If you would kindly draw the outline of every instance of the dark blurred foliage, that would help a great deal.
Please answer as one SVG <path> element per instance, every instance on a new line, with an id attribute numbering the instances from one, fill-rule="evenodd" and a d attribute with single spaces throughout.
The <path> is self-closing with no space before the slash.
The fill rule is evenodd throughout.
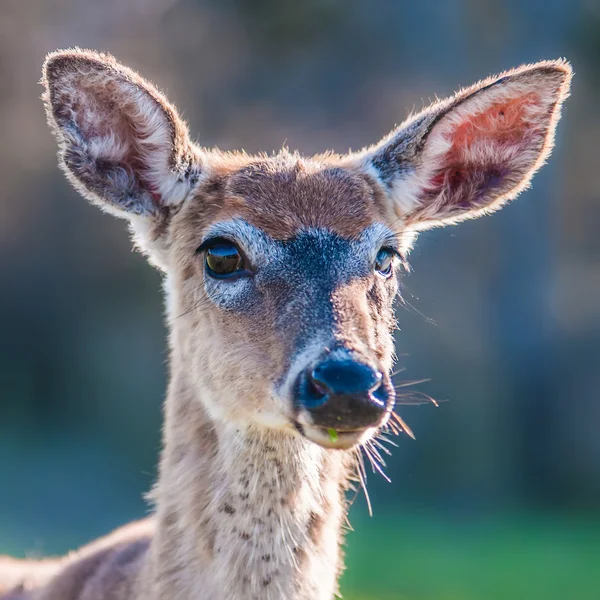
<path id="1" fill-rule="evenodd" d="M 101 215 L 75 194 L 56 167 L 55 144 L 45 125 L 38 82 L 43 55 L 54 49 L 76 45 L 109 51 L 159 85 L 180 108 L 202 145 L 272 151 L 284 144 L 306 153 L 362 147 L 379 139 L 412 110 L 489 74 L 526 62 L 566 55 L 576 70 L 573 91 L 560 124 L 555 154 L 521 198 L 494 216 L 421 235 L 411 259 L 414 272 L 404 280 L 405 306 L 399 306 L 398 364 L 405 369 L 396 379 L 432 378 L 416 388 L 442 402 L 440 406 L 405 407 L 401 412 L 417 434 L 417 442 L 401 439 L 388 465 L 392 485 L 375 476 L 369 478 L 376 519 L 364 522 L 364 505 L 357 501 L 358 532 L 350 537 L 351 582 L 362 578 L 358 562 L 377 530 L 401 533 L 384 541 L 390 572 L 408 597 L 429 598 L 425 588 L 402 587 L 402 563 L 419 582 L 438 582 L 423 568 L 429 557 L 418 553 L 430 538 L 445 566 L 458 564 L 450 539 L 461 541 L 482 517 L 491 529 L 503 530 L 508 514 L 524 515 L 519 523 L 537 523 L 542 513 L 549 533 L 537 536 L 538 547 L 557 551 L 538 571 L 574 579 L 570 566 L 588 564 L 573 550 L 583 537 L 551 535 L 575 519 L 597 566 L 600 556 L 600 275 L 598 151 L 600 140 L 600 6 L 596 0 L 463 0 L 406 2 L 398 0 L 103 0 L 3 0 L 0 6 L 0 352 L 0 551 L 44 553 L 63 551 L 146 511 L 141 494 L 152 485 L 160 442 L 160 408 L 165 386 L 166 358 L 159 275 L 131 250 L 123 223 Z M 482 528 L 477 561 L 503 544 Z M 511 547 L 542 558 L 548 555 L 519 537 Z M 437 536 L 422 538 L 416 523 L 441 523 Z M 443 537 L 451 523 L 458 524 L 456 537 Z M 512 572 L 512 563 L 490 560 Z M 400 597 L 386 582 L 389 598 Z"/>

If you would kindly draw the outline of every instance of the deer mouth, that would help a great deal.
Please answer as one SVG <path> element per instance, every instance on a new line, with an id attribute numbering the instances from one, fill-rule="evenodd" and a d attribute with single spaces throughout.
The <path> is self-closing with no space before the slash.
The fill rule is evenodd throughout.
<path id="1" fill-rule="evenodd" d="M 364 443 L 370 439 L 380 427 L 367 427 L 362 429 L 344 430 L 340 430 L 333 428 L 326 428 L 307 423 L 305 418 L 299 415 L 299 419 L 294 422 L 294 427 L 302 436 L 324 448 L 328 449 L 347 450 L 353 447 Z"/>

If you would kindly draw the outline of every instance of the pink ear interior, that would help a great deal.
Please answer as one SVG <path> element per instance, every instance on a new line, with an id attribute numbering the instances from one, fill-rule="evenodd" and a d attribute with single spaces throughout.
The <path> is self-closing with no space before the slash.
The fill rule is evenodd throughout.
<path id="1" fill-rule="evenodd" d="M 492 191 L 502 193 L 503 189 L 520 178 L 533 166 L 543 146 L 548 130 L 551 112 L 536 92 L 529 92 L 516 97 L 500 99 L 488 105 L 481 111 L 470 115 L 467 111 L 444 128 L 443 137 L 448 146 L 442 155 L 431 177 L 426 193 L 429 198 L 438 197 L 445 208 L 461 210 L 475 209 L 491 200 Z"/>
<path id="2" fill-rule="evenodd" d="M 520 97 L 494 103 L 481 113 L 465 118 L 461 124 L 454 130 L 452 142 L 453 149 L 457 152 L 468 149 L 468 147 L 479 140 L 488 139 L 498 144 L 515 144 L 521 142 L 529 127 L 525 117 L 526 108 L 540 103 L 537 93 L 530 93 Z"/>

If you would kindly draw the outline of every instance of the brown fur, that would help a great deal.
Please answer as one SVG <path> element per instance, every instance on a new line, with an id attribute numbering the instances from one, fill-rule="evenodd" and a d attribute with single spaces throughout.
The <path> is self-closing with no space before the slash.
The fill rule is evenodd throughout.
<path id="1" fill-rule="evenodd" d="M 224 207 L 226 214 L 243 218 L 276 239 L 284 240 L 292 237 L 302 228 L 326 228 L 348 238 L 356 237 L 375 220 L 384 221 L 383 214 L 378 214 L 374 201 L 375 191 L 361 175 L 321 162 L 312 161 L 284 152 L 275 159 L 254 162 L 233 174 L 224 190 L 226 201 Z"/>
<path id="2" fill-rule="evenodd" d="M 155 510 L 152 519 L 132 525 L 60 559 L 38 562 L 0 559 L 0 600 L 332 600 L 342 568 L 342 525 L 347 508 L 344 494 L 356 470 L 355 453 L 328 449 L 328 440 L 314 441 L 294 429 L 289 384 L 325 347 L 343 347 L 389 376 L 393 361 L 394 296 L 397 289 L 397 276 L 381 277 L 354 257 L 331 255 L 324 263 L 318 235 L 303 250 L 312 258 L 291 278 L 286 279 L 287 265 L 268 281 L 256 276 L 254 292 L 235 309 L 230 285 L 211 295 L 203 261 L 196 251 L 213 225 L 235 222 L 267 238 L 269 248 L 291 243 L 307 232 L 336 235 L 336 243 L 357 244 L 364 232 L 384 228 L 406 254 L 417 230 L 493 211 L 528 185 L 532 175 L 549 154 L 561 103 L 567 95 L 571 72 L 563 60 L 527 66 L 473 86 L 413 117 L 379 144 L 349 157 L 326 154 L 308 159 L 284 150 L 273 157 L 211 151 L 195 147 L 174 107 L 151 84 L 107 55 L 77 49 L 51 54 L 45 62 L 43 80 L 48 121 L 58 140 L 60 163 L 70 181 L 86 198 L 129 221 L 137 244 L 165 274 L 170 341 L 171 376 L 165 408 L 164 446 L 157 483 L 151 495 Z M 369 238 L 361 244 L 390 244 L 389 239 Z M 369 427 L 362 441 L 376 432 Z"/>

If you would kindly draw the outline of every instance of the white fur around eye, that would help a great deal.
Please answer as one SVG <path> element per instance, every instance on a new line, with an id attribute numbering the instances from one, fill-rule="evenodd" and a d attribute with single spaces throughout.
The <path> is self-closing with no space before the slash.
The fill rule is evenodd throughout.
<path id="1" fill-rule="evenodd" d="M 254 291 L 252 276 L 245 276 L 232 279 L 222 278 L 215 278 L 204 272 L 204 288 L 209 299 L 215 304 L 225 309 L 234 310 L 243 310 L 249 307 L 251 299 L 251 295 Z"/>

